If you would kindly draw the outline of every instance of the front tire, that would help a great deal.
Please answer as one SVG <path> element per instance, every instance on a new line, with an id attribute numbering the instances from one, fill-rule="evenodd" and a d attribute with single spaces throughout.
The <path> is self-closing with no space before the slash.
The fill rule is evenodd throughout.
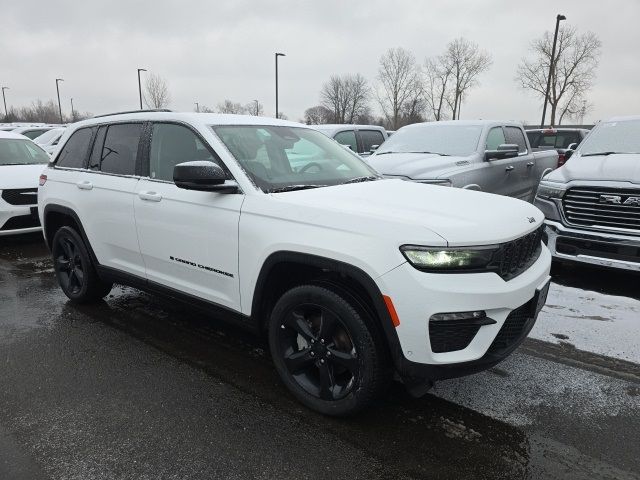
<path id="1" fill-rule="evenodd" d="M 65 226 L 59 229 L 54 236 L 52 243 L 52 251 L 55 273 L 61 288 L 67 297 L 75 303 L 86 303 L 95 302 L 101 299 L 109 293 L 112 287 L 111 283 L 103 282 L 99 277 L 92 262 L 87 249 L 81 237 L 73 228 Z"/>
<path id="2" fill-rule="evenodd" d="M 343 416 L 353 414 L 370 404 L 388 385 L 389 373 L 385 347 L 379 334 L 366 314 L 358 310 L 349 296 L 335 290 L 315 285 L 303 285 L 289 290 L 278 300 L 271 314 L 269 325 L 269 343 L 275 367 L 283 381 L 296 398 L 308 407 L 326 415 Z"/>

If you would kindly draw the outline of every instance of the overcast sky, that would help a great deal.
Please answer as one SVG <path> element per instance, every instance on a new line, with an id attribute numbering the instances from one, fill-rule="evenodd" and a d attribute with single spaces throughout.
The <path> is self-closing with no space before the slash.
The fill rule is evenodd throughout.
<path id="1" fill-rule="evenodd" d="M 172 110 L 194 110 L 194 101 L 213 108 L 226 98 L 245 104 L 256 98 L 264 104 L 266 115 L 274 115 L 274 52 L 279 51 L 288 55 L 280 60 L 280 108 L 292 121 L 302 119 L 305 108 L 318 104 L 320 86 L 333 74 L 362 73 L 374 86 L 380 57 L 388 48 L 399 46 L 411 51 L 421 63 L 425 57 L 439 54 L 450 40 L 463 35 L 493 55 L 493 67 L 480 78 L 480 86 L 472 91 L 462 108 L 462 118 L 495 118 L 537 122 L 541 114 L 540 101 L 518 87 L 514 80 L 516 66 L 526 53 L 531 40 L 554 28 L 556 13 L 563 13 L 580 32 L 594 31 L 604 43 L 596 83 L 588 98 L 596 106 L 585 122 L 622 114 L 640 114 L 640 63 L 637 56 L 640 43 L 640 0 L 611 0 L 604 2 L 580 0 L 555 1 L 471 0 L 448 1 L 390 0 L 343 1 L 263 0 L 142 1 L 2 0 L 0 36 L 0 85 L 10 87 L 7 96 L 8 105 L 24 106 L 36 99 L 55 99 L 55 77 L 62 77 L 61 90 L 63 110 L 70 111 L 69 100 L 72 96 L 77 110 L 98 113 L 138 108 L 136 67 L 145 68 L 164 77 L 170 86 Z"/>

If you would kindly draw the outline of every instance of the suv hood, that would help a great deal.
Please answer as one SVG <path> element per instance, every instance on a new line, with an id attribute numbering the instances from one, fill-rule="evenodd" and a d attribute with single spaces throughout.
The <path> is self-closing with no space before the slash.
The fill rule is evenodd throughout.
<path id="1" fill-rule="evenodd" d="M 537 208 L 530 204 L 516 199 L 480 192 L 441 186 L 428 185 L 394 179 L 376 181 L 273 194 L 273 198 L 290 204 L 290 208 L 284 209 L 288 216 L 302 217 L 296 221 L 304 221 L 333 228 L 338 228 L 392 238 L 400 244 L 424 241 L 428 242 L 436 234 L 452 246 L 496 244 L 512 240 L 532 231 L 543 223 L 544 216 Z"/>
<path id="2" fill-rule="evenodd" d="M 572 180 L 603 181 L 620 181 L 636 183 L 640 183 L 640 154 L 611 154 L 613 155 L 603 156 L 583 157 L 574 155 L 560 168 L 553 171 L 545 178 L 553 181 L 566 183 Z"/>
<path id="3" fill-rule="evenodd" d="M 38 187 L 39 177 L 47 166 L 46 164 L 34 164 L 32 165 L 0 165 L 0 190 L 7 189 L 36 188 Z"/>
<path id="4" fill-rule="evenodd" d="M 414 179 L 426 179 L 435 178 L 457 167 L 456 163 L 463 161 L 470 162 L 470 157 L 443 156 L 432 154 L 400 153 L 391 153 L 390 154 L 374 155 L 370 156 L 367 161 L 375 169 L 383 175 L 400 176 L 408 177 Z"/>

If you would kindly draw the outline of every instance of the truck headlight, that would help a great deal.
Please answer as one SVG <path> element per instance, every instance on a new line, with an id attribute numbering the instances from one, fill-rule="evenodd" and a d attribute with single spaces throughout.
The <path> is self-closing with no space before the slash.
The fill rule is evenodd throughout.
<path id="1" fill-rule="evenodd" d="M 428 184 L 432 185 L 447 186 L 451 188 L 452 184 L 451 180 L 447 179 L 420 179 L 418 180 L 414 180 L 418 183 Z"/>
<path id="2" fill-rule="evenodd" d="M 562 197 L 566 191 L 566 185 L 562 184 L 558 184 L 546 182 L 540 182 L 536 195 L 536 196 L 547 199 L 562 198 Z"/>
<path id="3" fill-rule="evenodd" d="M 467 248 L 466 247 L 458 248 L 429 247 L 406 245 L 399 248 L 407 260 L 416 268 L 420 270 L 431 271 L 480 270 L 486 268 L 490 263 L 498 246 L 487 246 Z"/>

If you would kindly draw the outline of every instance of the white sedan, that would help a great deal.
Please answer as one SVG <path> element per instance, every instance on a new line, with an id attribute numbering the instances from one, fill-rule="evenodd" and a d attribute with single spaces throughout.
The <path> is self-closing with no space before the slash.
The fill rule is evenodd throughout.
<path id="1" fill-rule="evenodd" d="M 25 136 L 5 131 L 0 131 L 0 236 L 13 234 L 34 232 L 38 232 L 41 228 L 37 212 L 37 194 L 39 177 L 44 167 L 49 161 L 49 156 L 36 144 Z"/>

